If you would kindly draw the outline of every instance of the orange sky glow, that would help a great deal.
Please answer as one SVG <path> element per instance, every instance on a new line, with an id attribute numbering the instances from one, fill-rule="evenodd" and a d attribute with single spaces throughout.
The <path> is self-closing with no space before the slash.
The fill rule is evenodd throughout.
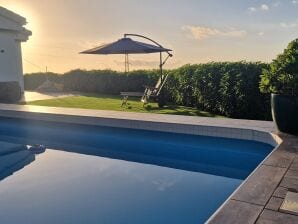
<path id="1" fill-rule="evenodd" d="M 64 1 L 54 0 L 50 1 L 42 0 L 0 0 L 2 6 L 26 18 L 28 23 L 25 27 L 33 32 L 28 42 L 22 44 L 24 73 L 38 72 L 46 70 L 61 73 L 79 68 L 84 69 L 103 69 L 124 70 L 124 55 L 114 56 L 83 55 L 78 52 L 103 44 L 114 41 L 122 37 L 124 33 L 136 33 L 148 36 L 159 42 L 168 48 L 173 49 L 174 56 L 167 64 L 166 68 L 173 68 L 189 63 L 203 63 L 213 61 L 237 61 L 241 60 L 270 62 L 286 45 L 290 41 L 298 36 L 298 18 L 295 13 L 298 5 L 274 4 L 267 0 L 268 8 L 258 8 L 258 1 L 254 1 L 243 3 L 233 0 L 234 4 L 227 6 L 226 1 L 196 1 L 192 0 L 182 1 L 165 1 L 156 9 L 156 1 L 139 1 L 133 0 L 125 1 L 89 0 Z M 131 69 L 144 69 L 157 68 L 159 57 L 155 54 L 147 55 L 130 55 Z M 284 10 L 288 12 L 285 16 Z"/>

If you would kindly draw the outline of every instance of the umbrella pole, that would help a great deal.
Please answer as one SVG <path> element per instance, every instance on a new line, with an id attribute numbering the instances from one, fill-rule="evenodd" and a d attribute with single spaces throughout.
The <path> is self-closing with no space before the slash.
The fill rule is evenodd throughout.
<path id="1" fill-rule="evenodd" d="M 129 72 L 129 59 L 128 54 L 125 54 L 125 71 L 126 73 Z"/>
<path id="2" fill-rule="evenodd" d="M 162 66 L 163 68 L 162 57 L 162 52 L 160 52 L 160 66 L 159 64 L 160 70 L 160 74 L 161 84 L 163 81 L 163 70 Z"/>

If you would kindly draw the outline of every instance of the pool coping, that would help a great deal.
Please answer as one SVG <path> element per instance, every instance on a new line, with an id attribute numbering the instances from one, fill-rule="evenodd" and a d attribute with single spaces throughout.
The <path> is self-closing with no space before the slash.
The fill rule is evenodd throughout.
<path id="1" fill-rule="evenodd" d="M 110 111 L 67 108 L 49 107 L 25 105 L 18 105 L 0 104 L 0 116 L 7 117 L 31 119 L 69 123 L 106 126 L 111 127 L 117 127 L 138 129 L 169 132 L 197 135 L 243 139 L 257 141 L 269 144 L 275 146 L 282 141 L 276 133 L 273 123 L 269 121 L 261 121 L 220 118 L 199 117 L 191 116 L 173 115 L 142 113 Z"/>
<path id="2" fill-rule="evenodd" d="M 0 117 L 18 118 L 81 124 L 128 128 L 188 134 L 251 140 L 266 143 L 276 147 L 264 160 L 218 209 L 208 220 L 207 223 L 260 223 L 269 219 L 273 223 L 274 220 L 284 220 L 298 221 L 298 216 L 290 215 L 279 212 L 275 204 L 283 198 L 275 196 L 276 191 L 281 188 L 286 189 L 298 188 L 298 179 L 292 178 L 288 173 L 292 174 L 296 170 L 290 167 L 297 167 L 297 174 L 298 174 L 298 137 L 278 133 L 275 128 L 273 122 L 222 118 L 193 117 L 189 116 L 156 114 L 125 112 L 93 110 L 68 108 L 44 107 L 40 106 L 0 104 Z"/>

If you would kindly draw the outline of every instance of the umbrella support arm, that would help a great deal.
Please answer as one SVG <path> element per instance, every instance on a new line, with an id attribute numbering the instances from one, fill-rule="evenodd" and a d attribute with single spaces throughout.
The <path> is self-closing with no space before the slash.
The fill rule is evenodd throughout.
<path id="1" fill-rule="evenodd" d="M 157 42 L 152 39 L 142 35 L 136 34 L 124 34 L 124 36 L 125 38 L 129 36 L 134 36 L 146 39 L 152 42 L 158 46 L 162 48 L 163 48 L 163 46 Z M 172 54 L 167 51 L 167 52 L 170 57 L 174 56 Z"/>
<path id="2" fill-rule="evenodd" d="M 164 61 L 163 61 L 161 65 L 163 66 L 169 58 L 171 56 L 168 55 Z"/>
<path id="3" fill-rule="evenodd" d="M 160 71 L 161 81 L 165 81 L 162 79 L 164 78 L 163 75 L 163 66 L 171 56 L 169 54 L 162 62 L 162 56 L 160 52 L 160 64 L 159 68 L 160 66 Z"/>

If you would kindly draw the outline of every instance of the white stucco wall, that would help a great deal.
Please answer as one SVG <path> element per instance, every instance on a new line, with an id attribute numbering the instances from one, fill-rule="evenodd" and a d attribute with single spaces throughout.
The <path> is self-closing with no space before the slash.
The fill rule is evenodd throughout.
<path id="1" fill-rule="evenodd" d="M 17 57 L 17 45 L 20 44 L 16 42 L 12 33 L 5 31 L 1 31 L 0 29 L 0 81 L 18 81 L 19 71 L 18 73 L 17 65 L 17 61 L 20 57 Z"/>
<path id="2" fill-rule="evenodd" d="M 21 42 L 17 41 L 16 46 L 16 59 L 17 57 L 16 64 L 16 68 L 18 76 L 18 80 L 20 84 L 22 91 L 23 93 L 24 91 L 24 81 L 23 70 L 22 57 Z"/>
<path id="3" fill-rule="evenodd" d="M 22 61 L 21 42 L 26 41 L 31 32 L 25 30 L 23 26 L 26 23 L 17 21 L 23 18 L 16 15 L 8 15 L 12 17 L 7 19 L 7 10 L 1 11 L 4 9 L 0 7 L 0 77 L 0 82 L 7 82 L 14 81 L 18 81 L 23 92 L 24 90 L 24 85 L 23 74 Z M 1 12 L 3 12 L 3 15 L 1 15 Z"/>

